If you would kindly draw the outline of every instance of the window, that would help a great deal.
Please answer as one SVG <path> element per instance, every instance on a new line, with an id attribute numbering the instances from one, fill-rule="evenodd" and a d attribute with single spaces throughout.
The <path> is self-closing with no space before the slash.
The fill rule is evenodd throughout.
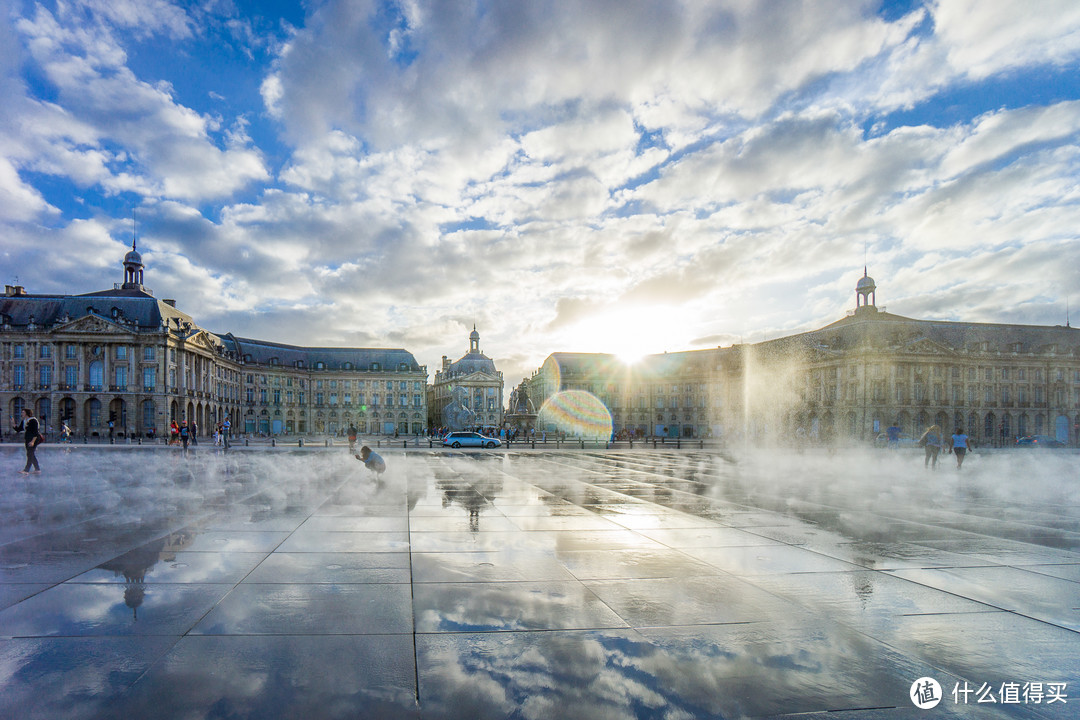
<path id="1" fill-rule="evenodd" d="M 345 393 L 344 396 L 344 405 L 348 406 L 351 405 L 351 393 Z"/>
<path id="2" fill-rule="evenodd" d="M 335 392 L 331 393 L 330 394 L 330 404 L 333 405 L 337 405 L 338 399 L 338 394 Z"/>
<path id="3" fill-rule="evenodd" d="M 1026 369 L 1020 367 L 1017 371 L 1017 379 L 1022 381 L 1026 379 Z"/>
<path id="4" fill-rule="evenodd" d="M 127 353 L 127 346 L 117 346 L 115 350 L 115 356 L 117 360 L 126 360 L 128 356 Z"/>
<path id="5" fill-rule="evenodd" d="M 93 398 L 88 403 L 88 408 L 89 414 L 88 423 L 90 427 L 98 427 L 101 423 L 101 403 L 97 398 Z"/>
<path id="6" fill-rule="evenodd" d="M 988 368 L 985 371 L 985 381 L 990 382 L 993 380 L 993 373 L 992 369 Z"/>
<path id="7" fill-rule="evenodd" d="M 39 347 L 39 357 L 43 359 L 51 358 L 52 355 L 51 350 L 51 346 L 47 344 L 41 344 Z"/>
<path id="8" fill-rule="evenodd" d="M 281 401 L 281 389 L 273 389 L 273 401 L 275 405 L 280 405 Z"/>
<path id="9" fill-rule="evenodd" d="M 289 405 L 293 403 L 294 396 L 293 395 L 293 391 L 287 389 L 286 394 L 286 401 Z"/>
<path id="10" fill-rule="evenodd" d="M 417 408 L 421 407 L 421 395 L 417 394 L 413 394 L 413 407 Z"/>
<path id="11" fill-rule="evenodd" d="M 127 386 L 127 374 L 128 368 L 125 366 L 117 366 L 114 371 L 115 385 L 122 388 Z"/>
<path id="12" fill-rule="evenodd" d="M 393 381 L 386 381 L 386 390 L 391 391 L 393 390 Z"/>
<path id="13" fill-rule="evenodd" d="M 78 384 L 78 370 L 77 366 L 69 365 L 65 367 L 65 384 L 70 387 L 73 388 Z"/>
<path id="14" fill-rule="evenodd" d="M 156 354 L 155 347 L 151 346 L 144 346 L 143 359 L 145 361 L 154 361 L 156 358 Z"/>
<path id="15" fill-rule="evenodd" d="M 143 426 L 145 430 L 156 427 L 156 410 L 154 400 L 143 400 L 142 406 L 143 412 Z"/>
<path id="16" fill-rule="evenodd" d="M 329 386 L 331 390 L 337 389 L 337 380 L 330 380 L 329 382 Z"/>
<path id="17" fill-rule="evenodd" d="M 77 357 L 78 346 L 74 344 L 67 344 L 65 347 L 65 359 L 76 359 Z"/>
<path id="18" fill-rule="evenodd" d="M 1002 375 L 1001 373 L 1002 380 L 1009 380 L 1009 368 L 1003 368 L 1002 371 Z"/>
<path id="19" fill-rule="evenodd" d="M 264 404 L 268 402 L 267 389 L 260 389 L 260 402 Z"/>
<path id="20" fill-rule="evenodd" d="M 422 389 L 420 381 L 414 381 L 413 384 L 413 390 L 416 391 L 421 391 Z"/>
<path id="21" fill-rule="evenodd" d="M 39 384 L 44 388 L 46 388 L 52 384 L 52 365 L 44 365 L 39 367 Z"/>
<path id="22" fill-rule="evenodd" d="M 13 358 L 18 359 L 23 359 L 25 356 L 25 348 L 23 344 L 16 344 L 13 348 Z"/>
<path id="23" fill-rule="evenodd" d="M 89 364 L 89 384 L 96 388 L 100 388 L 104 385 L 103 364 L 101 360 L 95 360 Z"/>
<path id="24" fill-rule="evenodd" d="M 254 389 L 249 387 L 246 391 L 246 401 L 249 403 L 254 403 Z"/>

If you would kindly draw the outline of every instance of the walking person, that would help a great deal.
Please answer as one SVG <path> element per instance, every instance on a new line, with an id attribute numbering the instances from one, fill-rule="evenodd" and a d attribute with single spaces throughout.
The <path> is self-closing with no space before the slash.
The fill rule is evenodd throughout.
<path id="1" fill-rule="evenodd" d="M 179 436 L 184 453 L 187 451 L 190 437 L 190 430 L 185 419 L 181 424 L 179 430 Z"/>
<path id="2" fill-rule="evenodd" d="M 38 420 L 34 417 L 31 408 L 23 408 L 23 419 L 15 426 L 13 417 L 13 431 L 18 432 L 23 432 L 26 457 L 26 465 L 20 474 L 29 474 L 33 468 L 32 472 L 37 473 L 41 472 L 36 456 L 36 447 L 42 440 L 40 433 Z"/>
<path id="3" fill-rule="evenodd" d="M 939 455 L 942 445 L 941 428 L 937 425 L 932 425 L 927 429 L 919 440 L 919 444 L 923 446 L 925 451 L 924 463 L 924 467 L 930 467 L 936 470 Z"/>
<path id="4" fill-rule="evenodd" d="M 957 466 L 957 470 L 961 469 L 967 452 L 974 449 L 974 444 L 963 431 L 964 430 L 958 426 L 952 436 L 952 453 L 956 456 Z"/>
<path id="5" fill-rule="evenodd" d="M 193 447 L 198 445 L 197 435 L 198 433 L 198 428 L 197 423 L 193 420 L 189 428 L 190 438 L 191 444 Z"/>

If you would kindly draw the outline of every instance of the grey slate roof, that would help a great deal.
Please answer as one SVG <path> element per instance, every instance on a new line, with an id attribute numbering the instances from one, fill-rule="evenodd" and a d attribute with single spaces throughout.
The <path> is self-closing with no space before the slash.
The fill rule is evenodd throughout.
<path id="1" fill-rule="evenodd" d="M 121 319 L 141 331 L 158 331 L 164 320 L 194 323 L 190 316 L 148 294 L 133 290 L 116 290 L 77 295 L 34 295 L 0 296 L 0 317 L 14 328 L 23 328 L 29 325 L 31 317 L 38 327 L 48 327 L 92 314 L 108 319 Z"/>
<path id="2" fill-rule="evenodd" d="M 917 320 L 870 308 L 859 309 L 853 314 L 820 329 L 761 343 L 760 346 L 772 349 L 781 349 L 794 344 L 824 350 L 843 351 L 867 344 L 879 347 L 900 348 L 924 341 L 929 341 L 945 349 L 958 352 L 1023 353 L 1050 353 L 1080 355 L 1080 329 L 1063 326 L 1037 326 L 1033 325 Z"/>
<path id="3" fill-rule="evenodd" d="M 421 368 L 411 353 L 403 349 L 303 347 L 239 337 L 228 334 L 217 334 L 225 346 L 246 361 L 267 365 L 275 358 L 278 365 L 295 368 L 297 361 L 302 361 L 305 368 L 310 369 L 315 368 L 317 362 L 324 362 L 327 370 L 343 370 L 348 362 L 353 370 L 370 371 L 373 363 L 378 363 L 380 371 L 396 371 L 403 363 L 410 372 L 420 372 Z"/>

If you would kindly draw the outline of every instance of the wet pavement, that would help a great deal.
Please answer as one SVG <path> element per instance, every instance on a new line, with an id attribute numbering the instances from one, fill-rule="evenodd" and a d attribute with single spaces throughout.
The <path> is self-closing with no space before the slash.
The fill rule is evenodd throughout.
<path id="1" fill-rule="evenodd" d="M 0 502 L 0 718 L 741 718 L 1080 717 L 1080 455 L 1068 453 L 975 454 L 960 473 L 946 467 L 929 473 L 914 453 L 729 454 L 704 451 L 387 452 L 388 472 L 378 481 L 343 450 L 180 454 L 152 448 L 51 448 L 41 454 L 45 474 L 27 477 L 9 473 Z M 912 685 L 924 677 L 938 681 L 938 706 L 922 710 L 911 700 Z M 4 468 L 21 465 L 14 448 L 0 451 Z"/>

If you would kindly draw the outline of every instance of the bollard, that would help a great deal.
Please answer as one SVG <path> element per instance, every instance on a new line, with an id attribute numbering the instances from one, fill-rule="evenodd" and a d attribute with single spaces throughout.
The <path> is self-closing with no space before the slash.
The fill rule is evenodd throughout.
<path id="1" fill-rule="evenodd" d="M 244 446 L 247 447 L 249 446 L 249 438 L 245 437 L 244 442 Z"/>
<path id="2" fill-rule="evenodd" d="M 655 439 L 653 441 L 653 449 L 656 449 L 657 445 L 657 443 Z"/>
<path id="3" fill-rule="evenodd" d="M 531 448 L 534 449 L 535 449 L 536 445 L 535 444 L 535 438 L 533 438 L 531 444 Z"/>
<path id="4" fill-rule="evenodd" d="M 677 449 L 681 449 L 681 439 L 680 437 L 677 441 Z"/>
<path id="5" fill-rule="evenodd" d="M 138 439 L 138 445 L 142 446 L 142 438 L 141 435 Z"/>
<path id="6" fill-rule="evenodd" d="M 302 448 L 304 446 L 304 442 L 302 436 L 298 441 L 298 447 Z"/>
<path id="7" fill-rule="evenodd" d="M 699 449 L 703 449 L 703 440 L 699 440 Z"/>
<path id="8" fill-rule="evenodd" d="M 324 445 L 325 447 L 329 447 L 330 445 L 330 440 L 326 439 L 328 440 L 324 440 Z"/>
<path id="9" fill-rule="evenodd" d="M 633 449 L 633 440 L 631 439 L 629 439 L 629 449 Z"/>
<path id="10" fill-rule="evenodd" d="M 584 450 L 585 448 L 585 443 L 583 438 L 581 438 L 580 441 L 580 449 Z"/>
<path id="11" fill-rule="evenodd" d="M 276 447 L 276 438 L 271 438 L 271 447 Z"/>

